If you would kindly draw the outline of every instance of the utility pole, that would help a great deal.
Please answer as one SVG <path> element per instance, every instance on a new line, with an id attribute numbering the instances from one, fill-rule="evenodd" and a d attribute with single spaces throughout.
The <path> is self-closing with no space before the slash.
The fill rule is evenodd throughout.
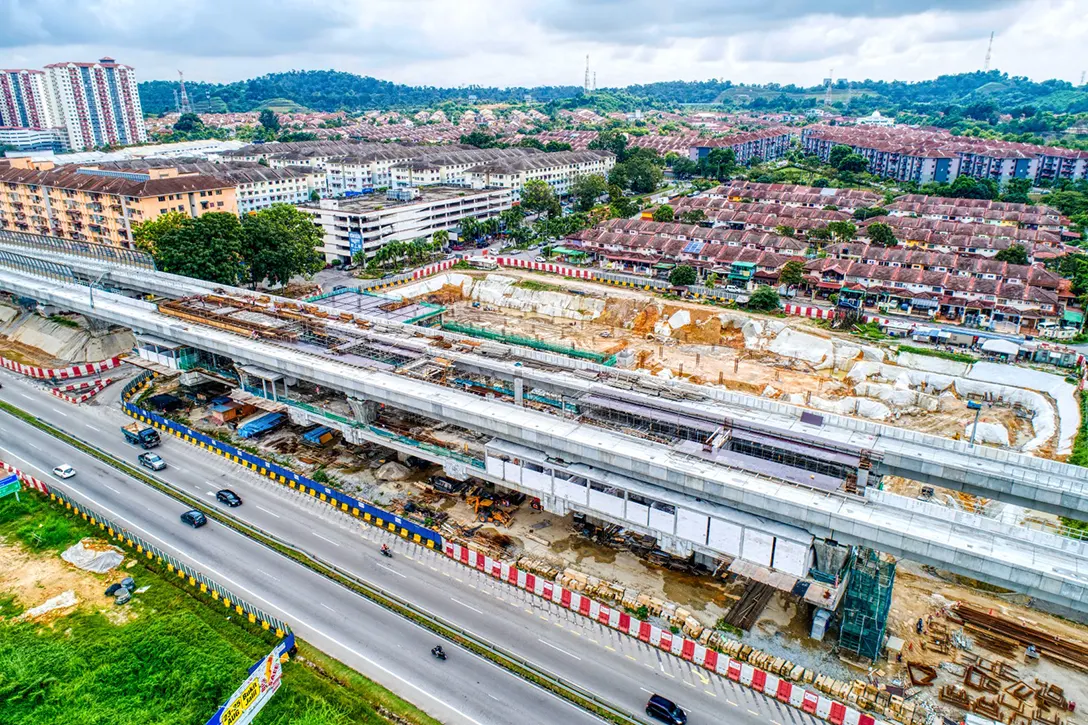
<path id="1" fill-rule="evenodd" d="M 983 72 L 988 72 L 990 68 L 992 53 L 992 49 L 994 36 L 994 32 L 991 32 L 987 51 L 984 63 Z"/>

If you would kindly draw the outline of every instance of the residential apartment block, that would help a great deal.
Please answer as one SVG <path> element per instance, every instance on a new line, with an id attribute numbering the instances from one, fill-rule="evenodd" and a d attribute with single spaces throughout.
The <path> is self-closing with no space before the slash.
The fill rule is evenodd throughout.
<path id="1" fill-rule="evenodd" d="M 1088 151 L 950 135 L 946 132 L 899 127 L 889 128 L 867 128 L 816 125 L 803 128 L 801 136 L 804 150 L 827 162 L 832 147 L 844 144 L 870 161 L 868 170 L 875 175 L 921 184 L 932 182 L 952 183 L 960 174 L 979 179 L 991 179 L 1002 185 L 1012 179 L 1026 179 L 1036 184 L 1064 179 L 1073 181 L 1088 179 Z"/>
<path id="2" fill-rule="evenodd" d="M 258 161 L 263 159 L 270 167 L 303 166 L 325 174 L 327 195 L 335 197 L 351 192 L 368 192 L 376 189 L 456 185 L 478 189 L 491 188 L 509 188 L 517 201 L 524 181 L 535 179 L 546 181 L 559 194 L 568 194 L 570 182 L 581 175 L 598 173 L 606 175 L 615 163 L 614 155 L 606 151 L 544 152 L 529 148 L 482 149 L 458 144 L 438 146 L 359 142 L 326 141 L 252 145 L 223 155 L 226 160 Z"/>
<path id="3" fill-rule="evenodd" d="M 772 127 L 756 131 L 694 141 L 689 148 L 689 157 L 693 162 L 705 157 L 715 148 L 732 148 L 738 163 L 745 163 L 755 158 L 765 161 L 781 158 L 788 152 L 794 134 L 791 129 Z"/>
<path id="4" fill-rule="evenodd" d="M 79 63 L 73 62 L 50 64 L 43 71 L 26 69 L 0 71 L 0 126 L 41 131 L 58 128 L 64 130 L 65 147 L 74 151 L 107 146 L 121 146 L 147 142 L 147 135 L 133 69 L 107 56 L 94 63 Z M 30 146 L 16 146 L 21 149 L 40 150 L 42 136 L 27 137 Z M 23 140 L 22 137 L 8 136 L 12 140 Z"/>
<path id="5" fill-rule="evenodd" d="M 63 153 L 67 148 L 68 140 L 66 130 L 61 128 L 8 127 L 0 125 L 0 147 L 8 147 L 25 152 L 48 152 L 52 154 Z"/>
<path id="6" fill-rule="evenodd" d="M 430 237 L 437 230 L 455 230 L 466 216 L 487 220 L 512 207 L 512 192 L 508 189 L 473 190 L 455 186 L 429 186 L 388 191 L 385 195 L 371 194 L 344 199 L 323 199 L 319 202 L 299 207 L 311 214 L 324 233 L 323 250 L 327 261 L 349 262 L 359 250 L 370 256 L 388 242 Z"/>
<path id="7" fill-rule="evenodd" d="M 171 159 L 156 158 L 148 159 L 136 159 L 89 165 L 82 168 L 94 168 L 106 170 L 143 172 L 153 169 L 176 169 L 178 175 L 202 174 L 217 177 L 235 187 L 238 213 L 243 215 L 280 203 L 296 205 L 311 201 L 312 192 L 324 193 L 326 179 L 322 173 L 301 167 L 270 168 L 254 162 L 210 162 L 197 157 L 182 157 Z"/>
<path id="8" fill-rule="evenodd" d="M 193 217 L 212 211 L 237 213 L 234 185 L 213 176 L 199 175 L 178 175 L 176 169 L 151 169 L 144 173 L 68 167 L 56 169 L 49 163 L 36 165 L 24 158 L 16 158 L 0 168 L 0 229 L 18 231 L 129 248 L 133 245 L 132 228 L 139 223 L 174 210 Z"/>
<path id="9" fill-rule="evenodd" d="M 58 127 L 63 125 L 57 111 L 54 97 L 46 81 L 45 71 L 25 69 L 15 70 L 0 70 L 0 126 L 15 128 L 46 129 Z"/>

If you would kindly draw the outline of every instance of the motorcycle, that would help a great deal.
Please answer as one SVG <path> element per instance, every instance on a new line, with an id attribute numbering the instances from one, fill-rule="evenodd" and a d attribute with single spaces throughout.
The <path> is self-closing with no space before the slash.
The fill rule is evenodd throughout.
<path id="1" fill-rule="evenodd" d="M 380 550 L 381 554 L 384 556 L 391 558 L 393 557 L 391 550 L 386 547 L 382 547 Z"/>
<path id="2" fill-rule="evenodd" d="M 437 646 L 431 650 L 431 654 L 436 658 L 444 662 L 447 658 L 446 654 L 440 646 Z"/>

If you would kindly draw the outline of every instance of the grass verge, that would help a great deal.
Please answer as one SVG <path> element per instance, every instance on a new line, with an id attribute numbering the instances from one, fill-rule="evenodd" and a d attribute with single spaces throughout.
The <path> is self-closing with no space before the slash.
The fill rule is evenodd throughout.
<path id="1" fill-rule="evenodd" d="M 108 454 L 73 437 L 9 403 L 0 401 L 0 409 L 134 478 L 204 513 L 208 517 L 249 537 L 391 611 L 465 648 L 522 678 L 610 722 L 625 725 L 640 722 L 627 713 L 599 700 L 573 683 L 568 683 L 534 667 L 531 663 L 491 645 L 456 627 L 420 611 L 408 602 L 369 585 L 332 566 L 318 560 L 261 531 L 251 528 L 228 516 L 144 473 L 140 470 Z"/>
<path id="2" fill-rule="evenodd" d="M 247 667 L 270 650 L 276 638 L 218 607 L 209 606 L 171 577 L 138 560 L 136 566 L 123 570 L 148 591 L 136 595 L 130 604 L 115 610 L 104 596 L 101 607 L 84 604 L 74 611 L 45 623 L 15 620 L 22 607 L 37 602 L 22 602 L 0 590 L 0 693 L 6 725 L 27 725 L 50 722 L 78 725 L 104 723 L 203 723 L 245 678 Z M 255 722 L 260 725 L 347 725 L 353 723 L 435 725 L 439 722 L 385 689 L 302 643 L 298 657 L 285 665 L 283 687 Z M 29 493 L 16 502 L 13 496 L 0 501 L 0 535 L 7 541 L 19 540 L 36 557 L 51 557 L 81 538 L 99 533 L 94 528 L 55 509 L 43 498 Z M 33 535 L 43 529 L 59 532 L 58 522 L 64 522 L 64 535 L 56 534 L 45 544 Z M 86 573 L 86 577 L 99 580 L 103 591 L 110 577 Z"/>
<path id="3" fill-rule="evenodd" d="M 953 361 L 970 364 L 978 362 L 978 358 L 964 353 L 957 353 L 940 350 L 903 345 L 898 345 L 899 352 L 906 352 L 918 355 L 938 358 Z"/>

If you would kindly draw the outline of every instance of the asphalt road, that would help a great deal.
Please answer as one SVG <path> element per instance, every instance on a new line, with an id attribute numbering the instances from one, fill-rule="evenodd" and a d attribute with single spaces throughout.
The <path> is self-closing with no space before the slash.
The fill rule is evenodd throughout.
<path id="1" fill-rule="evenodd" d="M 816 723 L 814 718 L 517 589 L 332 510 L 327 505 L 255 475 L 221 458 L 169 437 L 156 451 L 168 462 L 167 470 L 153 474 L 190 494 L 205 497 L 212 506 L 216 489 L 230 487 L 246 502 L 229 513 L 489 640 L 637 714 L 651 691 L 661 693 L 688 711 L 691 723 Z M 448 722 L 582 722 L 592 717 L 465 652 L 456 652 L 442 668 L 427 655 L 434 636 L 250 540 L 213 523 L 195 532 L 177 521 L 184 506 L 0 412 L 0 458 L 57 482 L 47 473 L 60 462 L 72 464 L 79 474 L 62 485 L 136 530 L 147 532 L 164 546 L 288 622 L 300 636 Z M 126 443 L 118 427 L 131 421 L 115 404 L 121 385 L 110 386 L 94 403 L 76 407 L 52 397 L 35 385 L 2 371 L 1 398 L 100 448 L 134 463 L 140 450 Z M 395 550 L 393 560 L 382 558 L 377 549 L 386 542 Z"/>

